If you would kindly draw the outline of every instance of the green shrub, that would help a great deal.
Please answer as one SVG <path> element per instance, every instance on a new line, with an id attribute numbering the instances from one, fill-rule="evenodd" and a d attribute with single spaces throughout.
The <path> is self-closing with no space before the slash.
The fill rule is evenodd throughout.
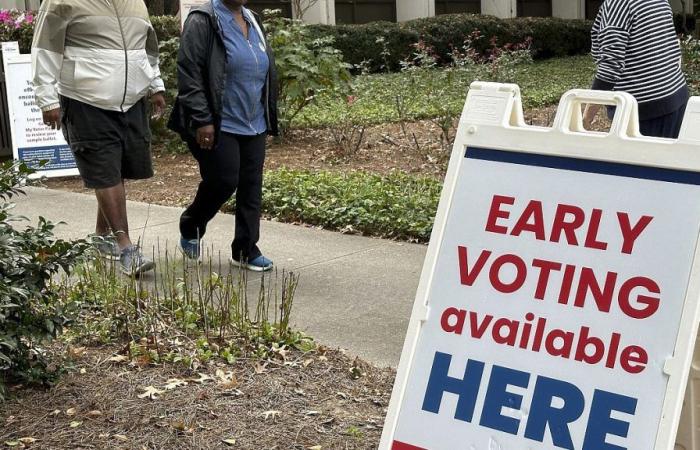
<path id="1" fill-rule="evenodd" d="M 347 93 L 350 89 L 350 74 L 340 52 L 332 47 L 333 39 L 329 37 L 317 39 L 310 39 L 307 26 L 296 20 L 272 16 L 267 18 L 266 23 L 270 44 L 275 54 L 278 77 L 280 116 L 279 114 L 280 130 L 283 135 L 290 128 L 294 120 L 301 111 L 314 102 L 317 96 L 325 92 Z"/>
<path id="2" fill-rule="evenodd" d="M 363 172 L 340 173 L 336 172 L 280 169 L 266 172 L 263 193 L 263 211 L 266 215 L 289 222 L 300 222 L 329 229 L 362 233 L 368 235 L 420 242 L 428 242 L 442 186 L 440 182 L 432 178 L 418 177 L 396 172 L 388 175 L 380 175 Z M 226 207 L 231 211 L 236 205 L 231 204 Z"/>
<path id="3" fill-rule="evenodd" d="M 687 79 L 692 95 L 697 95 L 700 91 L 700 41 L 689 36 L 681 40 L 682 58 L 684 65 L 683 69 Z"/>
<path id="4" fill-rule="evenodd" d="M 181 31 L 181 24 L 179 18 L 172 16 L 151 16 L 150 19 L 159 41 L 164 41 L 175 38 L 179 38 Z"/>
<path id="5" fill-rule="evenodd" d="M 346 61 L 356 66 L 365 66 L 371 71 L 398 70 L 401 62 L 412 54 L 412 46 L 421 40 L 434 49 L 443 63 L 450 63 L 453 48 L 460 48 L 474 31 L 479 31 L 485 37 L 476 49 L 485 53 L 489 50 L 492 37 L 498 46 L 522 42 L 531 37 L 533 57 L 540 59 L 589 53 L 591 21 L 550 18 L 524 18 L 502 19 L 491 16 L 464 14 L 449 14 L 434 17 L 417 19 L 400 24 L 381 22 L 359 25 L 314 25 L 309 28 L 316 37 L 333 36 L 334 46 L 342 52 Z M 385 55 L 380 55 L 383 44 L 387 51 Z M 378 43 L 384 40 L 384 44 Z"/>
<path id="6" fill-rule="evenodd" d="M 25 165 L 6 163 L 0 168 L 0 399 L 3 398 L 4 385 L 6 380 L 34 381 L 45 376 L 46 363 L 35 345 L 56 336 L 67 319 L 65 307 L 52 283 L 54 278 L 61 273 L 69 273 L 89 248 L 85 241 L 72 242 L 57 239 L 52 235 L 55 225 L 40 217 L 37 227 L 15 228 L 15 224 L 22 219 L 11 214 L 12 204 L 8 202 L 14 196 L 23 193 L 17 187 L 25 182 L 27 177 L 33 171 Z"/>
<path id="7" fill-rule="evenodd" d="M 356 66 L 365 66 L 370 72 L 397 71 L 400 67 L 400 62 L 411 56 L 413 50 L 411 46 L 419 41 L 420 35 L 415 31 L 407 27 L 405 23 L 379 22 L 355 25 L 309 25 L 310 34 L 318 38 L 329 36 L 333 37 L 334 47 L 342 52 L 345 61 Z M 384 50 L 387 58 L 379 55 Z"/>

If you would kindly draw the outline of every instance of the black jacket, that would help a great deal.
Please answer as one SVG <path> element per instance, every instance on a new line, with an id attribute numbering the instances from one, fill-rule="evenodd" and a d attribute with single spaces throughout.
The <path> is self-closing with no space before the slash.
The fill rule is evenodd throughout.
<path id="1" fill-rule="evenodd" d="M 178 57 L 178 94 L 167 126 L 179 134 L 187 142 L 192 143 L 196 138 L 196 129 L 206 125 L 214 125 L 218 133 L 220 128 L 223 99 L 226 82 L 227 52 L 212 2 L 209 2 L 192 11 L 186 21 L 181 39 Z M 268 41 L 266 50 L 270 63 L 262 100 L 265 107 L 265 116 L 268 134 L 278 136 L 277 101 L 277 79 L 274 58 Z M 265 33 L 262 22 L 257 14 L 253 13 L 261 29 Z"/>

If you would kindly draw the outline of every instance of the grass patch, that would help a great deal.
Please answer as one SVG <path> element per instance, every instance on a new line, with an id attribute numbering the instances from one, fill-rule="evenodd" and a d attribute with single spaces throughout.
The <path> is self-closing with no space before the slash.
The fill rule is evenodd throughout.
<path id="1" fill-rule="evenodd" d="M 402 120 L 414 120 L 434 117 L 439 114 L 434 100 L 430 98 L 430 93 L 441 92 L 441 105 L 447 105 L 456 115 L 462 110 L 469 85 L 475 80 L 472 72 L 465 71 L 449 85 L 445 92 L 444 70 L 434 69 L 398 73 L 363 75 L 356 78 L 356 99 L 353 105 L 353 120 L 367 124 L 377 124 Z M 590 86 L 593 78 L 595 66 L 590 56 L 574 56 L 576 57 L 558 58 L 518 66 L 515 70 L 515 81 L 522 89 L 525 108 L 540 107 L 557 103 L 563 93 L 572 88 L 586 88 Z M 347 108 L 345 100 L 328 94 L 319 96 L 317 103 L 308 107 L 301 113 L 295 126 L 300 127 L 317 127 L 332 126 L 342 121 L 346 115 Z M 397 99 L 401 102 L 401 109 L 405 117 L 400 117 Z"/>
<path id="2" fill-rule="evenodd" d="M 426 243 L 430 236 L 442 186 L 441 182 L 431 178 L 413 176 L 397 172 L 387 175 L 380 175 L 363 172 L 342 173 L 341 172 L 280 169 L 266 172 L 263 194 L 263 213 L 286 222 L 298 222 L 346 232 L 357 232 L 367 235 Z M 236 206 L 230 203 L 227 208 L 231 210 Z"/>

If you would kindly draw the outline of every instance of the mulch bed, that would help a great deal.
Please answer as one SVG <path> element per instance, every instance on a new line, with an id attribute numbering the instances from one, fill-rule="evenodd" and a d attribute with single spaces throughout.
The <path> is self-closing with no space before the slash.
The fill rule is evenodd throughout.
<path id="1" fill-rule="evenodd" d="M 0 408 L 0 446 L 19 448 L 65 449 L 203 449 L 226 448 L 249 449 L 377 449 L 395 375 L 393 369 L 379 369 L 336 350 L 320 349 L 306 354 L 293 350 L 274 360 L 239 359 L 232 365 L 211 365 L 188 371 L 177 364 L 155 365 L 120 360 L 117 348 L 104 347 L 68 351 L 74 358 L 71 370 L 50 389 L 14 387 L 14 397 Z M 332 130 L 308 130 L 295 132 L 283 143 L 270 143 L 266 167 L 347 171 L 358 170 L 385 173 L 395 170 L 439 178 L 444 176 L 448 154 L 439 143 L 437 127 L 428 120 L 404 125 L 408 133 L 398 124 L 387 124 L 366 129 L 366 140 L 356 153 L 348 154 L 336 143 Z M 128 199 L 164 205 L 183 206 L 189 202 L 199 181 L 197 166 L 189 155 L 166 154 L 156 149 L 154 159 L 156 174 L 151 180 L 129 182 Z M 526 122 L 536 125 L 551 125 L 556 107 L 527 111 Z M 50 179 L 45 184 L 51 188 L 87 193 L 78 179 Z"/>
<path id="2" fill-rule="evenodd" d="M 269 142 L 265 168 L 272 169 L 283 167 L 294 169 L 330 170 L 343 172 L 360 170 L 383 174 L 396 171 L 443 179 L 449 154 L 442 147 L 439 140 L 440 132 L 437 126 L 429 120 L 404 124 L 385 124 L 368 128 L 365 132 L 364 142 L 357 152 L 348 154 L 335 140 L 333 130 L 326 129 L 293 131 L 283 143 Z M 127 191 L 129 200 L 169 206 L 186 206 L 192 199 L 200 179 L 196 163 L 190 155 L 178 155 L 166 153 L 156 147 L 154 151 L 155 176 L 149 180 L 129 181 Z M 49 179 L 44 183 L 49 188 L 77 192 L 90 193 L 78 178 Z M 556 107 L 543 108 L 526 111 L 526 123 L 536 125 L 551 125 Z"/>
<path id="3" fill-rule="evenodd" d="M 116 348 L 68 349 L 74 359 L 70 373 L 61 377 L 55 386 L 48 390 L 14 387 L 12 399 L 0 409 L 0 448 L 83 449 L 206 449 L 225 448 L 248 449 L 377 449 L 395 375 L 392 369 L 380 370 L 338 351 L 321 348 L 309 353 L 291 351 L 274 360 L 239 359 L 233 365 L 203 366 L 192 372 L 174 364 L 155 366 L 120 360 Z"/>

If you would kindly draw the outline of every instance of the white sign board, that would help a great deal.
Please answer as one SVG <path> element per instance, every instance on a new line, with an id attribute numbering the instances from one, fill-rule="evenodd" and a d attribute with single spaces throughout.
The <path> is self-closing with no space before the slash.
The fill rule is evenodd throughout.
<path id="1" fill-rule="evenodd" d="M 35 103 L 34 92 L 31 83 L 31 55 L 14 52 L 14 46 L 3 43 L 3 62 L 7 88 L 7 97 L 12 135 L 13 156 L 17 160 L 21 160 L 31 167 L 37 168 L 41 162 L 47 162 L 34 176 L 56 177 L 63 176 L 77 176 L 78 172 L 73 155 L 60 130 L 53 130 L 43 123 L 42 112 Z"/>
<path id="2" fill-rule="evenodd" d="M 626 94 L 572 92 L 562 100 L 554 129 L 524 126 L 518 87 L 477 83 L 470 92 L 460 126 L 413 313 L 380 448 L 397 450 L 520 449 L 644 450 L 672 448 L 698 324 L 698 264 L 695 257 L 700 224 L 700 142 L 640 138 L 636 130 L 636 102 Z M 580 124 L 581 94 L 619 106 L 612 133 L 589 133 L 570 124 Z M 700 100 L 692 99 L 687 118 L 700 111 Z"/>
<path id="3" fill-rule="evenodd" d="M 184 24 L 190 12 L 194 9 L 200 6 L 209 2 L 209 0 L 180 0 L 179 14 L 181 22 L 181 29 L 184 29 Z"/>

